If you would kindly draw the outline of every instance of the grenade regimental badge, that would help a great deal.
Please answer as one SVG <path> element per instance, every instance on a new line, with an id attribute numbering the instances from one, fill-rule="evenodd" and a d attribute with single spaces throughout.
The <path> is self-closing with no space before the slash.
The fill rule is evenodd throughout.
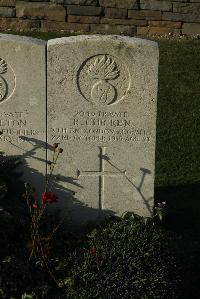
<path id="1" fill-rule="evenodd" d="M 7 64 L 4 60 L 0 58 L 0 102 L 1 102 L 6 98 L 8 91 L 8 86 L 6 81 L 3 75 L 7 72 Z"/>
<path id="2" fill-rule="evenodd" d="M 0 104 L 12 97 L 12 96 L 14 93 L 16 86 L 16 77 L 14 72 L 11 66 L 2 58 L 0 58 Z"/>
<path id="3" fill-rule="evenodd" d="M 91 57 L 84 61 L 80 68 L 78 72 L 77 81 L 79 91 L 86 100 L 92 103 L 96 106 L 109 106 L 117 103 L 123 99 L 127 94 L 130 88 L 130 74 L 128 69 L 124 63 L 117 58 L 111 55 L 107 54 L 100 54 Z"/>
<path id="4" fill-rule="evenodd" d="M 116 88 L 112 85 L 110 81 L 113 80 L 118 77 L 120 73 L 114 60 L 105 55 L 101 58 L 96 58 L 95 62 L 91 64 L 88 70 L 88 74 L 94 79 L 95 79 L 99 80 L 93 85 L 91 92 L 91 96 L 92 100 L 96 102 L 97 101 L 102 104 L 109 104 L 113 102 L 116 98 L 117 92 Z"/>

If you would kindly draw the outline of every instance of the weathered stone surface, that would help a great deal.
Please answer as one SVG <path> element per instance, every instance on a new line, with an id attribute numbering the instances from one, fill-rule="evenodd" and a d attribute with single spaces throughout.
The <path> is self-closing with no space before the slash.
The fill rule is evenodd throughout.
<path id="1" fill-rule="evenodd" d="M 181 22 L 165 21 L 149 21 L 149 25 L 152 27 L 162 27 L 173 28 L 180 29 L 182 25 L 182 23 Z"/>
<path id="2" fill-rule="evenodd" d="M 50 2 L 48 1 L 52 2 L 49 0 L 22 0 L 20 1 L 33 2 Z M 56 0 L 59 1 L 61 0 Z M 17 0 L 17 1 L 18 1 L 19 0 Z"/>
<path id="3" fill-rule="evenodd" d="M 105 8 L 105 17 L 108 18 L 120 18 L 125 19 L 127 16 L 127 9 L 111 8 Z"/>
<path id="4" fill-rule="evenodd" d="M 64 4 L 69 5 L 80 5 L 97 6 L 98 4 L 98 0 L 64 0 Z"/>
<path id="5" fill-rule="evenodd" d="M 100 6 L 107 7 L 120 8 L 133 9 L 137 9 L 138 7 L 138 5 L 139 1 L 137 0 L 122 0 L 124 1 L 118 0 L 99 0 L 99 2 Z"/>
<path id="6" fill-rule="evenodd" d="M 48 41 L 47 63 L 48 81 L 48 143 L 59 142 L 64 151 L 62 158 L 58 164 L 58 169 L 60 177 L 55 188 L 61 200 L 60 205 L 68 211 L 69 216 L 73 222 L 81 224 L 87 221 L 101 219 L 107 214 L 115 214 L 120 215 L 125 212 L 131 211 L 144 216 L 152 215 L 153 206 L 156 122 L 157 77 L 158 69 L 158 48 L 156 43 L 149 41 L 134 38 L 115 36 L 79 36 L 52 40 Z"/>
<path id="7" fill-rule="evenodd" d="M 45 69 L 46 61 L 46 43 L 36 39 L 0 34 L 0 47 L 1 51 L 0 58 L 0 83 L 0 131 L 4 132 L 0 137 L 1 147 L 1 151 L 3 151 L 8 155 L 18 155 L 24 161 L 23 165 L 24 179 L 29 182 L 35 187 L 37 187 L 38 192 L 44 190 L 46 162 L 45 158 L 46 156 L 46 127 L 45 123 L 46 119 L 46 74 Z"/>
<path id="8" fill-rule="evenodd" d="M 83 5 L 94 6 L 98 5 L 98 0 L 80 0 L 80 3 L 78 4 Z M 64 0 L 67 1 L 69 0 Z"/>
<path id="9" fill-rule="evenodd" d="M 50 0 L 51 3 L 56 4 L 64 4 L 64 0 Z"/>
<path id="10" fill-rule="evenodd" d="M 14 18 L 0 18 L 0 30 L 7 30 L 24 31 L 34 31 L 39 29 L 40 25 L 40 21 L 36 20 L 26 20 Z"/>
<path id="11" fill-rule="evenodd" d="M 161 19 L 162 13 L 159 11 L 141 10 L 143 11 L 132 10 L 128 10 L 128 18 L 140 19 L 153 20 L 159 20 Z"/>
<path id="12" fill-rule="evenodd" d="M 195 14 L 200 15 L 200 3 L 174 3 L 173 6 L 173 11 L 178 13 L 182 13 Z"/>
<path id="13" fill-rule="evenodd" d="M 91 24 L 91 31 L 92 33 L 109 34 L 122 34 L 132 36 L 134 36 L 136 32 L 136 27 L 133 25 L 122 25 L 104 24 L 100 24 L 94 25 L 96 24 Z"/>
<path id="14" fill-rule="evenodd" d="M 191 22 L 200 22 L 200 15 L 192 14 L 179 13 L 163 12 L 162 16 L 162 20 L 178 21 Z"/>
<path id="15" fill-rule="evenodd" d="M 184 25 L 183 23 L 182 33 L 188 35 L 200 35 L 200 24 L 198 23 L 185 23 Z"/>
<path id="16" fill-rule="evenodd" d="M 149 28 L 150 27 L 142 26 L 141 27 L 137 27 L 137 35 L 139 36 L 142 35 L 140 36 L 147 35 L 148 34 Z"/>
<path id="17" fill-rule="evenodd" d="M 13 6 L 14 7 L 16 3 L 16 0 L 1 0 L 0 3 L 0 7 L 10 7 L 8 6 L 12 7 Z"/>
<path id="18" fill-rule="evenodd" d="M 89 30 L 89 26 L 88 24 L 72 23 L 61 22 L 45 21 L 41 21 L 41 31 L 46 32 L 58 31 L 62 31 L 71 33 L 78 32 L 88 32 Z"/>
<path id="19" fill-rule="evenodd" d="M 100 20 L 100 17 L 94 16 L 76 16 L 68 15 L 67 21 L 70 23 L 75 23 L 90 24 L 99 24 Z"/>
<path id="20" fill-rule="evenodd" d="M 66 12 L 65 8 L 60 5 L 55 5 L 43 2 L 39 3 L 27 2 L 22 1 L 18 1 L 16 5 L 16 16 L 19 18 L 44 19 L 43 18 L 50 20 L 59 21 L 64 21 L 66 16 Z"/>
<path id="21" fill-rule="evenodd" d="M 150 0 L 140 0 L 140 7 L 141 9 L 152 10 L 169 11 L 173 10 L 172 9 L 172 3 L 171 3 L 167 1 Z"/>
<path id="22" fill-rule="evenodd" d="M 175 35 L 179 35 L 180 33 L 180 29 L 173 28 L 161 27 L 138 27 L 137 30 L 137 34 L 140 35 L 159 35 L 159 36 L 172 34 Z"/>
<path id="23" fill-rule="evenodd" d="M 70 15 L 78 15 L 82 16 L 80 15 L 87 16 L 98 16 L 102 13 L 103 9 L 101 7 L 97 7 L 89 6 L 88 7 L 73 5 L 67 5 L 67 13 Z"/>
<path id="24" fill-rule="evenodd" d="M 116 19 L 102 18 L 100 22 L 101 24 L 105 24 L 120 25 L 136 25 L 143 26 L 147 25 L 147 21 L 146 20 L 138 19 L 139 20 L 135 19 Z"/>
<path id="25" fill-rule="evenodd" d="M 166 0 L 169 2 L 175 2 L 173 3 L 178 2 L 188 2 L 188 0 Z M 157 0 L 160 1 L 164 1 L 162 0 Z"/>
<path id="26" fill-rule="evenodd" d="M 63 0 L 64 4 L 69 5 L 80 5 L 80 0 Z"/>
<path id="27" fill-rule="evenodd" d="M 8 7 L 0 7 L 0 17 L 11 18 L 15 16 L 15 9 Z"/>

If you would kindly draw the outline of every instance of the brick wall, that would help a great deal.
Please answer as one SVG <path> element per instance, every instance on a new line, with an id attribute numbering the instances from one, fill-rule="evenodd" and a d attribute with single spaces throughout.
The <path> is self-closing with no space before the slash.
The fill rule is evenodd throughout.
<path id="1" fill-rule="evenodd" d="M 41 0 L 27 0 L 23 1 L 11 0 L 0 0 L 0 31 L 9 30 L 28 31 L 32 30 L 45 32 L 54 31 L 95 33 L 139 35 L 152 35 L 156 34 L 160 35 L 171 34 L 177 35 L 181 34 L 192 35 L 200 34 L 200 0 Z"/>

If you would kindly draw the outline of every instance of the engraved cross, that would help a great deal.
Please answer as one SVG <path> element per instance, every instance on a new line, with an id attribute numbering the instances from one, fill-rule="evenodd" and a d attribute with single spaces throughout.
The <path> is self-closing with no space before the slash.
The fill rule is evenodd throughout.
<path id="1" fill-rule="evenodd" d="M 99 177 L 99 209 L 100 211 L 103 209 L 104 201 L 104 197 L 105 181 L 105 177 L 124 177 L 125 174 L 126 176 L 126 171 L 119 172 L 105 171 L 106 150 L 106 147 L 99 147 L 100 151 L 100 155 L 99 156 L 100 160 L 100 164 L 99 171 L 78 171 L 78 177 Z"/>

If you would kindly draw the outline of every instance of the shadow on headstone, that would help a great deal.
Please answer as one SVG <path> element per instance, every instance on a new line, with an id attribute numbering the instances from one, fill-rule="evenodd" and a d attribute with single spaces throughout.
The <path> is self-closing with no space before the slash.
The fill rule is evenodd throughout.
<path id="1" fill-rule="evenodd" d="M 126 179 L 133 187 L 138 193 L 147 209 L 149 212 L 150 215 L 151 213 L 151 207 L 149 203 L 152 199 L 153 201 L 153 197 L 147 198 L 145 196 L 142 191 L 142 189 L 145 179 L 146 175 L 151 174 L 151 171 L 148 169 L 144 168 L 140 168 L 141 172 L 141 181 L 140 181 L 138 186 L 136 186 L 132 180 L 127 176 L 126 171 L 120 169 L 117 165 L 112 162 L 107 154 L 103 155 L 102 154 L 102 159 L 106 161 L 115 169 L 120 173 L 124 175 Z"/>
<path id="2" fill-rule="evenodd" d="M 101 210 L 92 208 L 80 201 L 76 196 L 76 192 L 74 191 L 74 187 L 79 188 L 83 188 L 79 182 L 78 178 L 65 176 L 59 174 L 59 168 L 56 168 L 56 174 L 53 174 L 48 190 L 53 191 L 58 198 L 58 203 L 49 205 L 49 211 L 51 212 L 59 213 L 66 223 L 71 230 L 78 229 L 82 225 L 86 226 L 91 223 L 91 225 L 99 223 L 102 220 L 107 216 L 114 215 L 114 212 L 110 210 Z M 41 157 L 35 155 L 38 149 L 48 150 L 52 151 L 52 145 L 47 144 L 43 141 L 33 138 L 21 136 L 20 138 L 24 141 L 32 145 L 32 148 L 28 151 L 24 151 L 21 149 L 22 154 L 18 156 L 22 162 L 20 166 L 17 171 L 23 174 L 21 179 L 11 183 L 15 186 L 10 185 L 9 192 L 9 197 L 13 198 L 16 197 L 20 197 L 24 192 L 24 183 L 26 182 L 30 183 L 32 187 L 36 188 L 36 197 L 39 202 L 41 201 L 41 193 L 45 191 L 46 176 L 40 172 L 35 168 L 29 166 L 26 160 L 30 159 L 38 161 L 44 163 L 44 169 L 48 165 L 45 159 Z M 38 190 L 38 185 L 39 184 L 44 181 L 42 190 Z M 47 170 L 47 177 L 48 175 L 48 168 Z M 71 186 L 68 188 L 65 186 Z M 20 149 L 20 146 L 17 147 Z M 11 209 L 11 206 L 8 208 Z"/>
<path id="3" fill-rule="evenodd" d="M 58 204 L 52 205 L 53 210 L 60 210 L 66 220 L 71 231 L 76 226 L 75 223 L 79 225 L 93 224 L 97 224 L 107 217 L 116 215 L 114 211 L 107 209 L 108 210 L 97 209 L 90 207 L 86 204 L 78 199 L 76 195 L 76 189 L 83 189 L 77 173 L 77 177 L 64 176 L 59 174 L 59 168 L 55 169 L 58 174 L 54 174 L 52 178 L 52 191 L 59 197 Z M 166 201 L 169 213 L 164 223 L 176 230 L 191 228 L 198 228 L 200 223 L 199 214 L 200 216 L 200 203 L 199 199 L 200 189 L 200 182 L 196 183 L 176 186 L 167 186 L 155 188 L 155 202 Z M 22 168 L 28 178 L 33 177 L 36 183 L 34 187 L 37 189 L 37 182 L 45 181 L 45 176 L 37 170 L 33 168 L 30 168 L 26 161 L 27 158 L 38 160 L 46 164 L 46 160 L 42 158 L 34 156 L 38 149 L 52 149 L 51 145 L 37 139 L 25 137 L 26 141 L 32 144 L 32 149 L 19 156 L 22 161 Z M 147 208 L 148 208 L 148 200 L 141 191 L 146 177 L 151 172 L 145 168 L 140 168 L 141 172 L 141 178 L 139 184 L 135 185 L 131 179 L 127 176 L 125 171 L 119 168 L 115 162 L 111 161 L 107 154 L 102 156 L 103 160 L 110 164 L 116 171 L 124 175 L 128 183 L 132 185 L 134 189 L 138 192 Z M 16 195 L 20 195 L 23 191 L 23 183 L 16 182 L 17 189 L 10 186 L 10 196 Z M 40 200 L 41 193 L 37 197 Z M 62 209 L 66 212 L 62 213 Z"/>
<path id="4" fill-rule="evenodd" d="M 78 171 L 77 172 L 77 177 L 64 176 L 59 174 L 59 167 L 55 169 L 58 174 L 53 174 L 50 186 L 49 186 L 52 191 L 57 195 L 59 199 L 58 204 L 51 205 L 55 209 L 60 210 L 61 214 L 65 217 L 67 222 L 75 227 L 77 222 L 77 226 L 85 225 L 85 222 L 90 223 L 97 223 L 110 216 L 114 216 L 115 212 L 111 210 L 107 209 L 101 209 L 100 204 L 98 209 L 92 208 L 85 204 L 78 198 L 76 193 L 76 189 L 82 189 L 83 187 L 80 183 Z M 27 180 L 32 186 L 36 188 L 36 194 L 39 201 L 41 198 L 41 193 L 45 188 L 46 177 L 36 169 L 30 167 L 26 161 L 28 158 L 34 159 L 46 164 L 46 160 L 35 155 L 38 149 L 48 150 L 52 151 L 52 145 L 47 144 L 43 141 L 33 138 L 21 136 L 20 138 L 24 141 L 32 145 L 32 147 L 29 151 L 25 151 L 19 156 L 22 161 L 22 169 L 25 174 L 23 178 L 24 183 Z M 128 184 L 130 184 L 140 195 L 147 208 L 150 210 L 148 203 L 148 199 L 146 199 L 142 192 L 142 187 L 145 180 L 146 175 L 150 174 L 149 170 L 141 167 L 141 179 L 137 187 L 127 175 L 125 171 L 120 169 L 115 163 L 111 161 L 107 154 L 101 157 L 108 163 L 116 170 L 116 173 L 121 173 L 125 178 Z M 43 181 L 44 188 L 38 192 L 37 187 L 37 182 L 40 182 Z M 18 192 L 22 192 L 23 188 L 23 184 L 16 183 Z M 81 219 L 84 219 L 84 223 L 83 223 Z M 62 213 L 63 209 L 64 213 Z"/>
<path id="5" fill-rule="evenodd" d="M 115 216 L 115 212 L 109 209 L 102 209 L 99 202 L 99 209 L 97 209 L 90 207 L 82 201 L 79 200 L 76 195 L 76 189 L 83 189 L 83 187 L 80 183 L 79 176 L 80 175 L 77 170 L 77 177 L 72 177 L 61 175 L 59 173 L 59 168 L 56 168 L 56 173 L 53 174 L 52 178 L 50 188 L 59 198 L 58 204 L 51 205 L 55 208 L 61 211 L 61 212 L 64 216 L 69 224 L 73 224 L 83 225 L 87 222 L 88 223 L 97 223 L 110 216 Z M 52 151 L 52 146 L 38 139 L 21 136 L 20 138 L 26 142 L 30 143 L 33 147 L 28 151 L 24 152 L 19 156 L 22 161 L 22 169 L 23 171 L 29 179 L 29 183 L 35 184 L 33 187 L 37 188 L 37 182 L 45 181 L 45 176 L 36 169 L 30 167 L 25 161 L 30 158 L 34 161 L 34 159 L 46 164 L 46 160 L 35 155 L 38 149 L 48 150 Z M 139 194 L 146 207 L 150 212 L 150 208 L 148 204 L 149 199 L 145 198 L 145 196 L 142 192 L 142 189 L 146 176 L 151 173 L 148 169 L 140 168 L 141 172 L 141 178 L 139 184 L 136 186 L 132 180 L 126 175 L 126 171 L 120 169 L 116 163 L 110 160 L 109 156 L 106 154 L 102 155 L 102 159 L 111 165 L 114 170 L 115 168 L 115 173 L 123 175 L 128 184 L 132 186 Z M 18 194 L 23 192 L 23 184 L 17 183 Z M 38 200 L 41 200 L 41 192 L 36 192 Z M 42 191 L 46 188 L 44 183 L 44 187 Z M 63 214 L 62 209 L 64 212 Z"/>

